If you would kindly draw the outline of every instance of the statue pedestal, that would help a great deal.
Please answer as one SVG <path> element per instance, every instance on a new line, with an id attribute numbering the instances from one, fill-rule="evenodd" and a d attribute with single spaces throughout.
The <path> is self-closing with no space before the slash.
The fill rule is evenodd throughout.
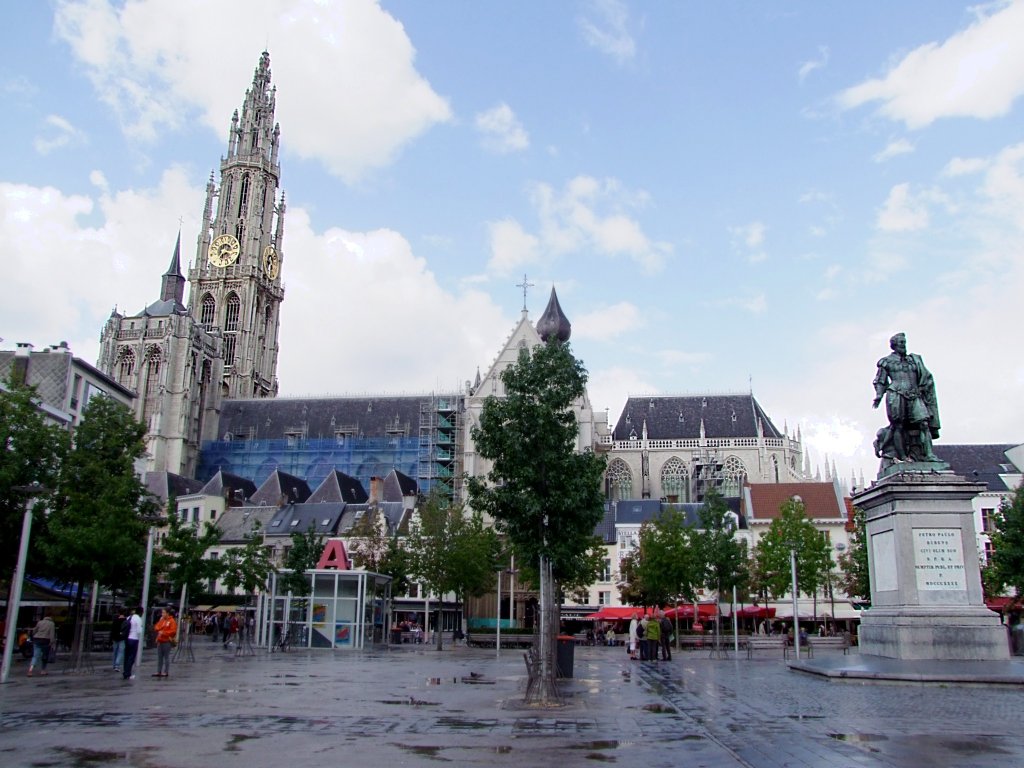
<path id="1" fill-rule="evenodd" d="M 853 497 L 853 503 L 865 511 L 872 605 L 862 616 L 859 635 L 860 654 L 903 660 L 1009 660 L 1009 649 L 1006 630 L 995 613 L 985 608 L 981 585 L 972 500 L 985 487 L 948 472 L 904 472 L 891 474 Z"/>

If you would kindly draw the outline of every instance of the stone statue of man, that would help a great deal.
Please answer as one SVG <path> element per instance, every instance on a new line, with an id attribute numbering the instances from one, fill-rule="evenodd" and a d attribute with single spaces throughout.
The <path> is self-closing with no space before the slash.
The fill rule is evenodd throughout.
<path id="1" fill-rule="evenodd" d="M 884 396 L 889 424 L 887 429 L 880 430 L 875 445 L 876 454 L 885 461 L 942 463 L 933 453 L 932 440 L 939 437 L 940 422 L 933 377 L 924 364 L 921 356 L 907 352 L 905 333 L 897 333 L 889 339 L 892 353 L 878 361 L 874 382 L 875 395 L 873 407 L 878 408 Z"/>

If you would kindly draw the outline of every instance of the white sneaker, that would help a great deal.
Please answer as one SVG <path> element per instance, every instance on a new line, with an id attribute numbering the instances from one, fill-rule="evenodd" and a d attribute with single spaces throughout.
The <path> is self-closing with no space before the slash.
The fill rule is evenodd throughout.
<path id="1" fill-rule="evenodd" d="M 134 680 L 136 679 L 136 675 L 134 674 L 132 674 L 129 679 Z"/>

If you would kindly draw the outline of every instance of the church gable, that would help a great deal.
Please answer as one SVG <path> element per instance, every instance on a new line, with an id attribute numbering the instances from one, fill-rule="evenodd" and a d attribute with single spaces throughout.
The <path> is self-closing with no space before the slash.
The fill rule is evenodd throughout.
<path id="1" fill-rule="evenodd" d="M 480 386 L 473 392 L 475 397 L 504 396 L 504 387 L 500 379 L 501 373 L 508 367 L 517 361 L 520 350 L 525 349 L 530 350 L 543 343 L 540 336 L 524 311 L 519 322 L 485 375 L 481 380 Z"/>

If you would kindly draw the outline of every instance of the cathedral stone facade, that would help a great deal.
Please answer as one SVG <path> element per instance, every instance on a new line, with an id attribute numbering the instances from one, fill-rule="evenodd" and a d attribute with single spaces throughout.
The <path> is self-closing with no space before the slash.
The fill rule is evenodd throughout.
<path id="1" fill-rule="evenodd" d="M 221 160 L 219 187 L 210 174 L 194 266 L 188 271 L 189 303 L 184 305 L 184 282 L 180 262 L 180 232 L 168 272 L 163 275 L 160 298 L 135 315 L 113 312 L 101 333 L 98 368 L 138 395 L 135 414 L 147 426 L 148 469 L 192 476 L 197 467 L 202 440 L 216 439 L 222 398 L 273 398 L 278 392 L 277 374 L 279 317 L 284 294 L 281 276 L 285 204 L 283 193 L 278 197 L 280 170 L 278 161 L 280 130 L 274 119 L 276 92 L 272 86 L 269 53 L 262 53 L 250 88 L 246 93 L 240 116 L 236 109 L 230 124 L 227 153 Z"/>

